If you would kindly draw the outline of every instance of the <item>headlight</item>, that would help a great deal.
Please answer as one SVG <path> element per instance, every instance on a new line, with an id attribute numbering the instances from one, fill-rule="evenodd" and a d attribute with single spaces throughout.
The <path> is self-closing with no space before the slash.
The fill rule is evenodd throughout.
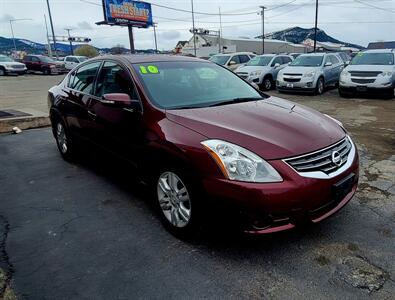
<path id="1" fill-rule="evenodd" d="M 346 76 L 345 77 L 350 75 L 350 73 L 348 71 L 344 70 L 343 70 L 340 75 L 342 76 Z"/>
<path id="2" fill-rule="evenodd" d="M 57 66 L 53 65 L 48 66 L 51 68 L 55 68 Z"/>
<path id="3" fill-rule="evenodd" d="M 255 72 L 251 72 L 250 75 L 251 76 L 258 76 L 262 74 L 262 72 L 260 71 L 253 71 Z"/>
<path id="4" fill-rule="evenodd" d="M 388 77 L 392 76 L 393 73 L 389 71 L 385 71 L 387 72 L 382 72 L 380 75 L 384 77 Z"/>
<path id="5" fill-rule="evenodd" d="M 268 182 L 281 182 L 282 178 L 274 168 L 266 161 L 250 151 L 231 143 L 220 140 L 206 140 L 201 143 L 205 147 L 216 162 L 226 177 L 231 180 L 250 182 L 257 182 L 261 183 Z"/>
<path id="6" fill-rule="evenodd" d="M 302 76 L 307 77 L 314 77 L 316 72 L 314 71 L 309 71 L 311 72 L 307 72 Z"/>

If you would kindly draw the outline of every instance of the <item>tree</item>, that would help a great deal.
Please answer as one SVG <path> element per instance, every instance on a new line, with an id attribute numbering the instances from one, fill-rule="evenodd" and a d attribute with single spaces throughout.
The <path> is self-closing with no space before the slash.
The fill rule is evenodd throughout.
<path id="1" fill-rule="evenodd" d="M 79 47 L 74 51 L 75 55 L 81 56 L 94 57 L 98 55 L 99 54 L 95 47 L 94 47 L 90 45 L 82 45 Z"/>
<path id="2" fill-rule="evenodd" d="M 110 51 L 111 53 L 111 54 L 115 55 L 117 54 L 121 54 L 125 53 L 125 49 L 123 45 L 119 44 L 115 45 L 117 46 L 112 47 Z"/>

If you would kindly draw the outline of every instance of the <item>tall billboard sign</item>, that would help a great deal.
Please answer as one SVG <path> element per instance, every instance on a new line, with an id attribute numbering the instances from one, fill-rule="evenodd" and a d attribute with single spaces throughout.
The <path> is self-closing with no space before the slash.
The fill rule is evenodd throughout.
<path id="1" fill-rule="evenodd" d="M 112 25 L 127 26 L 131 26 L 136 27 L 145 28 L 149 27 L 153 25 L 151 5 L 150 3 L 138 1 L 126 0 L 103 0 L 103 5 L 105 24 Z"/>

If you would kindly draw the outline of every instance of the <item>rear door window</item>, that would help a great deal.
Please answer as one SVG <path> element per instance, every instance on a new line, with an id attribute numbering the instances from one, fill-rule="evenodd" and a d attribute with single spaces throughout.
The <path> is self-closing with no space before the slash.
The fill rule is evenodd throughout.
<path id="1" fill-rule="evenodd" d="M 97 72 L 101 64 L 101 62 L 100 61 L 96 61 L 85 65 L 81 67 L 75 72 L 72 75 L 69 82 L 69 87 L 72 89 L 88 94 L 92 94 L 93 90 L 93 87 Z"/>

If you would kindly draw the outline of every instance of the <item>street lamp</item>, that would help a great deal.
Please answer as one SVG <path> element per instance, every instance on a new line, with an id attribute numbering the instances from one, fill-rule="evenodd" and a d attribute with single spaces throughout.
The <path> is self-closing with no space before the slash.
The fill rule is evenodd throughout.
<path id="1" fill-rule="evenodd" d="M 9 21 L 12 35 L 14 47 L 15 52 L 17 51 L 15 39 L 13 28 L 13 22 L 20 21 L 33 20 L 31 19 L 10 19 Z"/>

